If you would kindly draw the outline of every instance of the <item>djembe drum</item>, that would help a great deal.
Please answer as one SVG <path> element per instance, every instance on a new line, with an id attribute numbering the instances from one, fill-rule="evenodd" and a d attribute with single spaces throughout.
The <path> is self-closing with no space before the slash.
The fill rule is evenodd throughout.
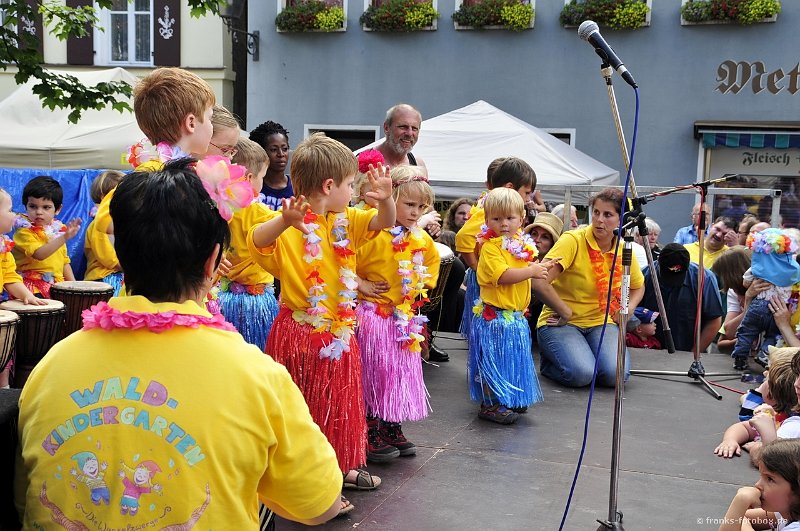
<path id="1" fill-rule="evenodd" d="M 11 300 L 0 303 L 0 309 L 16 313 L 19 317 L 19 321 L 16 331 L 16 341 L 12 382 L 14 387 L 22 388 L 34 366 L 40 361 L 49 350 L 61 337 L 64 321 L 65 311 L 64 304 L 59 301 L 43 299 L 47 305 L 39 306 L 27 305 L 18 300 Z"/>
<path id="2" fill-rule="evenodd" d="M 0 349 L 0 371 L 4 370 L 8 364 L 13 358 L 14 349 L 16 337 L 16 331 L 19 321 L 19 316 L 12 311 L 0 310 Z"/>
<path id="3" fill-rule="evenodd" d="M 66 314 L 63 335 L 67 336 L 82 328 L 82 312 L 88 309 L 93 305 L 103 301 L 107 301 L 113 296 L 114 290 L 113 286 L 104 282 L 94 281 L 62 281 L 51 286 L 50 296 L 55 300 L 63 302 L 66 308 Z"/>
<path id="4" fill-rule="evenodd" d="M 421 313 L 428 313 L 433 311 L 440 305 L 446 283 L 455 258 L 454 254 L 448 246 L 435 241 L 434 243 L 440 255 L 440 265 L 439 276 L 435 288 L 429 292 L 429 301 L 424 304 L 420 309 Z"/>

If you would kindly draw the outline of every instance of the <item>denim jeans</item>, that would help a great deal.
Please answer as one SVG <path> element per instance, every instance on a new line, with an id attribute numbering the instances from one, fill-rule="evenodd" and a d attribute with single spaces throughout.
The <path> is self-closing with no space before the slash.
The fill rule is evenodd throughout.
<path id="1" fill-rule="evenodd" d="M 748 307 L 745 314 L 736 331 L 736 343 L 733 351 L 731 355 L 735 358 L 748 358 L 752 345 L 759 337 L 762 332 L 766 333 L 760 347 L 762 351 L 767 352 L 768 346 L 776 344 L 779 331 L 769 308 L 769 299 L 754 299 Z"/>
<path id="2" fill-rule="evenodd" d="M 567 387 L 582 387 L 591 383 L 595 362 L 595 351 L 600 341 L 602 326 L 581 328 L 568 324 L 564 326 L 541 326 L 537 332 L 539 345 L 541 350 L 541 374 Z M 616 364 L 619 329 L 616 324 L 607 324 L 599 354 L 597 384 L 601 386 L 614 387 L 616 380 Z M 630 358 L 627 349 L 625 349 L 625 359 L 624 376 L 626 381 L 629 375 Z"/>

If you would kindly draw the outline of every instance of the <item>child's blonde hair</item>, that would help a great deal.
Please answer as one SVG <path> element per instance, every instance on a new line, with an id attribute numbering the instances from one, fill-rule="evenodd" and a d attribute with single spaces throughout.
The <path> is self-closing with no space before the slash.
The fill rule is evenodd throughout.
<path id="1" fill-rule="evenodd" d="M 246 167 L 249 173 L 257 175 L 268 162 L 268 157 L 264 148 L 257 143 L 247 138 L 241 137 L 236 145 L 237 152 L 232 159 L 232 162 Z"/>
<path id="2" fill-rule="evenodd" d="M 796 409 L 798 404 L 794 384 L 797 375 L 793 372 L 792 363 L 794 357 L 800 350 L 796 348 L 780 348 L 773 351 L 771 346 L 769 357 L 768 385 L 769 389 L 769 393 L 775 403 L 774 410 L 780 413 L 788 413 Z"/>
<path id="3" fill-rule="evenodd" d="M 90 197 L 95 204 L 99 204 L 104 196 L 119 184 L 125 175 L 124 173 L 116 170 L 106 170 L 97 175 L 92 182 L 90 189 Z"/>
<path id="4" fill-rule="evenodd" d="M 134 111 L 138 125 L 152 143 L 166 142 L 174 145 L 182 138 L 182 123 L 189 114 L 193 114 L 202 123 L 206 109 L 216 103 L 216 97 L 209 84 L 192 72 L 179 68 L 170 67 L 156 69 L 142 79 L 134 88 Z"/>
<path id="5" fill-rule="evenodd" d="M 434 193 L 429 184 L 427 178 L 427 172 L 424 167 L 403 165 L 392 168 L 390 172 L 390 176 L 392 180 L 393 192 L 393 197 L 396 202 L 401 195 L 408 197 L 413 196 L 420 198 L 427 205 L 433 205 L 434 199 Z"/>
<path id="6" fill-rule="evenodd" d="M 213 135 L 218 134 L 220 129 L 234 129 L 239 130 L 240 126 L 238 121 L 231 111 L 220 105 L 214 105 L 212 115 L 211 121 L 213 129 Z"/>
<path id="7" fill-rule="evenodd" d="M 525 205 L 521 197 L 517 191 L 511 188 L 501 187 L 490 190 L 485 199 L 483 205 L 487 220 L 490 216 L 497 215 L 503 215 L 512 213 L 516 213 L 524 219 L 525 213 Z"/>
<path id="8" fill-rule="evenodd" d="M 354 175 L 359 171 L 356 157 L 344 144 L 328 137 L 323 133 L 314 133 L 298 145 L 292 156 L 291 178 L 295 194 L 310 197 L 313 193 L 321 191 L 323 183 L 328 179 L 332 179 L 338 187 L 346 178 Z"/>

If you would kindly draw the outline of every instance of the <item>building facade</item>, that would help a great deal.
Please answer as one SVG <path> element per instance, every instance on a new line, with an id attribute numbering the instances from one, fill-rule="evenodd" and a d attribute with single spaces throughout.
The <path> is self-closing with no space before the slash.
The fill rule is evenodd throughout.
<path id="1" fill-rule="evenodd" d="M 590 45 L 578 37 L 577 28 L 560 25 L 561 0 L 537 0 L 533 29 L 517 32 L 502 30 L 456 30 L 451 17 L 461 0 L 438 0 L 433 4 L 441 15 L 434 30 L 402 33 L 363 31 L 358 20 L 370 0 L 345 1 L 346 32 L 277 32 L 274 20 L 285 1 L 249 2 L 249 30 L 260 30 L 262 52 L 259 62 L 250 62 L 248 70 L 248 130 L 265 120 L 279 121 L 290 131 L 293 145 L 312 130 L 352 131 L 351 138 L 374 140 L 387 108 L 399 102 L 412 103 L 427 119 L 481 99 L 538 127 L 569 132 L 573 146 L 625 174 L 600 61 Z M 725 24 L 682 25 L 680 0 L 650 0 L 649 26 L 633 30 L 600 30 L 630 70 L 640 86 L 640 114 L 634 169 L 637 186 L 677 186 L 736 172 L 744 175 L 737 183 L 752 186 L 780 186 L 790 204 L 800 169 L 800 65 L 797 51 L 800 3 L 785 0 L 776 21 L 749 25 Z M 677 228 L 690 222 L 691 195 L 672 195 L 650 203 L 645 210 L 663 225 L 662 241 L 669 241 Z M 636 93 L 614 74 L 615 93 L 629 147 L 632 142 Z M 718 198 L 717 212 L 739 206 L 732 198 Z M 747 208 L 754 211 L 756 198 L 748 198 Z"/>

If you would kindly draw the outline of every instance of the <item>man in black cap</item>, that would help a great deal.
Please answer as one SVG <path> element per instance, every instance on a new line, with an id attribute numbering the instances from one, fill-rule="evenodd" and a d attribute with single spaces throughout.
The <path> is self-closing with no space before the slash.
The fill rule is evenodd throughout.
<path id="1" fill-rule="evenodd" d="M 657 271 L 663 300 L 675 347 L 677 350 L 693 351 L 695 340 L 695 323 L 697 302 L 699 266 L 690 262 L 689 253 L 683 245 L 671 243 L 664 247 L 654 266 Z M 705 269 L 702 306 L 701 313 L 700 351 L 704 352 L 715 337 L 720 327 L 723 310 L 716 277 L 710 270 Z M 649 267 L 644 270 L 645 282 L 645 294 L 639 305 L 649 308 L 658 308 L 651 278 L 652 273 Z M 660 319 L 657 322 L 657 337 L 662 345 L 666 345 Z"/>

